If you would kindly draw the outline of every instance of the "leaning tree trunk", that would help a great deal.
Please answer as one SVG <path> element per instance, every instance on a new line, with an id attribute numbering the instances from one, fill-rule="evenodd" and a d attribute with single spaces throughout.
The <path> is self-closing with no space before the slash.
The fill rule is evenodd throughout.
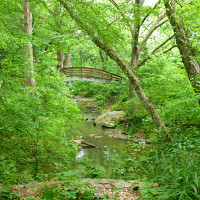
<path id="1" fill-rule="evenodd" d="M 27 1 L 29 0 L 24 0 L 24 31 L 28 36 L 27 41 L 24 46 L 25 52 L 25 60 L 26 76 L 25 85 L 29 86 L 33 86 L 35 82 L 34 74 L 33 59 L 33 51 L 32 44 L 30 40 L 31 40 L 32 32 L 32 15 L 30 7 L 30 2 Z"/>
<path id="2" fill-rule="evenodd" d="M 162 120 L 159 114 L 154 106 L 149 100 L 145 94 L 137 77 L 131 70 L 127 64 L 113 51 L 107 46 L 100 41 L 99 40 L 97 37 L 93 36 L 92 41 L 100 48 L 113 60 L 117 63 L 124 72 L 127 77 L 128 77 L 130 82 L 132 83 L 133 87 L 139 98 L 141 102 L 145 107 L 150 114 L 154 123 L 155 123 L 157 127 L 164 128 L 165 128 L 164 122 Z"/>
<path id="3" fill-rule="evenodd" d="M 164 1 L 166 12 L 167 14 L 174 31 L 175 36 L 177 45 L 181 54 L 183 63 L 187 72 L 189 79 L 196 93 L 200 93 L 200 84 L 198 84 L 198 78 L 200 78 L 200 63 L 197 61 L 195 49 L 192 47 L 188 36 L 187 31 L 182 20 L 181 21 L 180 17 L 175 14 L 173 5 L 173 1 L 165 0 Z"/>
<path id="4" fill-rule="evenodd" d="M 114 51 L 105 44 L 99 40 L 99 38 L 95 36 L 90 28 L 84 23 L 82 21 L 75 13 L 73 9 L 66 3 L 62 0 L 58 0 L 64 7 L 69 13 L 72 18 L 73 19 L 78 23 L 80 27 L 84 29 L 88 35 L 89 35 L 96 46 L 100 48 L 113 60 L 117 63 L 119 67 L 123 70 L 125 74 L 133 85 L 136 92 L 140 100 L 150 114 L 153 121 L 156 125 L 157 127 L 161 128 L 165 128 L 165 125 L 156 109 L 152 103 L 149 100 L 145 94 L 140 84 L 139 80 L 136 75 L 132 72 L 130 68 Z"/>

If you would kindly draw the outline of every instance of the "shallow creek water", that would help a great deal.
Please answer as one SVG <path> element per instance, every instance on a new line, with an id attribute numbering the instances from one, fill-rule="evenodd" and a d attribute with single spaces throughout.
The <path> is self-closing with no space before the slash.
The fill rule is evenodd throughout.
<path id="1" fill-rule="evenodd" d="M 104 153 L 105 149 L 110 157 L 114 151 L 120 151 L 124 149 L 125 147 L 126 141 L 120 140 L 114 137 L 113 136 L 109 129 L 103 128 L 98 126 L 94 126 L 92 121 L 88 121 L 81 123 L 76 127 L 82 134 L 84 140 L 91 143 L 99 148 L 84 148 L 80 150 L 77 156 L 77 158 L 87 157 L 91 159 L 95 164 L 99 164 L 103 165 L 104 161 Z"/>
<path id="2" fill-rule="evenodd" d="M 93 163 L 96 164 L 104 165 L 104 159 L 105 161 L 104 154 L 105 156 L 104 151 L 106 150 L 108 157 L 112 156 L 113 152 L 116 151 L 120 152 L 121 151 L 125 148 L 127 142 L 123 140 L 121 140 L 115 137 L 112 133 L 112 129 L 107 128 L 103 128 L 100 126 L 94 126 L 93 120 L 100 114 L 93 112 L 89 112 L 91 111 L 84 108 L 80 108 L 85 116 L 86 116 L 88 120 L 84 122 L 80 123 L 75 127 L 74 128 L 81 133 L 83 140 L 92 144 L 98 147 L 99 148 L 82 148 L 79 152 L 77 156 L 77 159 L 81 158 L 86 157 L 92 160 Z"/>

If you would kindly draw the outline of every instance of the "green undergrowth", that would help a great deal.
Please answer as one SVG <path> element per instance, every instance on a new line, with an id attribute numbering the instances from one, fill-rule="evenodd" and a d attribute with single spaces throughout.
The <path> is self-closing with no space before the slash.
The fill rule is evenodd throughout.
<path id="1" fill-rule="evenodd" d="M 15 70 L 12 69 L 17 67 L 10 63 L 9 69 L 3 65 L 1 71 L 0 102 L 0 147 L 1 151 L 0 156 L 0 183 L 5 185 L 14 184 L 23 184 L 34 180 L 41 181 L 49 180 L 57 176 L 56 174 L 64 169 L 68 168 L 69 169 L 74 167 L 76 152 L 77 154 L 77 147 L 71 142 L 72 138 L 71 134 L 72 126 L 80 121 L 79 109 L 73 101 L 67 97 L 69 93 L 66 89 L 65 79 L 52 65 L 47 69 L 45 65 L 41 65 L 37 72 L 35 74 L 36 84 L 34 87 L 24 86 L 23 68 L 19 63 L 19 68 Z M 13 74 L 17 75 L 16 79 L 13 79 Z"/>
<path id="2" fill-rule="evenodd" d="M 200 199 L 200 173 L 199 175 L 200 167 L 200 148 L 199 150 L 200 134 L 199 129 L 195 128 L 181 128 L 182 133 L 180 135 L 180 128 L 172 129 L 172 127 L 169 131 L 172 136 L 173 140 L 172 142 L 164 142 L 160 135 L 160 131 L 155 132 L 157 140 L 151 146 L 140 144 L 136 144 L 130 143 L 125 151 L 123 151 L 119 154 L 116 154 L 111 157 L 107 156 L 107 164 L 112 172 L 110 177 L 118 179 L 130 179 L 137 180 L 140 182 L 152 183 L 149 187 L 147 183 L 140 191 L 142 195 L 141 199 L 170 199 L 174 200 L 179 199 L 185 200 Z M 158 187 L 152 187 L 153 182 L 154 183 L 158 184 Z"/>
<path id="3" fill-rule="evenodd" d="M 110 84 L 106 84 L 91 82 L 81 81 L 83 82 L 76 82 L 70 83 L 69 88 L 73 95 L 79 95 L 84 94 L 85 97 L 91 97 L 95 99 L 96 99 L 96 104 L 100 106 L 106 106 L 107 103 L 112 102 L 116 99 L 116 95 L 117 96 L 122 92 L 120 91 L 128 90 L 126 89 L 127 81 L 125 80 L 121 81 L 123 82 L 118 82 L 114 81 Z"/>
<path id="4" fill-rule="evenodd" d="M 0 190 L 0 199 L 4 200 L 8 199 L 9 200 L 20 200 L 20 195 L 14 192 L 12 191 L 14 190 L 4 187 L 3 186 Z"/>

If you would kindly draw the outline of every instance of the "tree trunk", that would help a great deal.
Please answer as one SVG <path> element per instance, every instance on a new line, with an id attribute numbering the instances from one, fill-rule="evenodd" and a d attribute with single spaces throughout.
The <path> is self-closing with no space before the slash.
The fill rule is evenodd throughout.
<path id="1" fill-rule="evenodd" d="M 69 50 L 68 53 L 65 54 L 64 65 L 65 67 L 69 67 L 70 65 L 70 61 L 72 52 L 73 51 Z"/>
<path id="2" fill-rule="evenodd" d="M 139 61 L 139 50 L 138 46 L 139 40 L 140 22 L 140 9 L 136 9 L 134 13 L 135 17 L 139 20 L 136 22 L 134 22 L 134 29 L 132 35 L 132 44 L 131 42 L 132 47 L 131 60 L 130 68 L 133 69 L 137 68 Z M 129 99 L 135 98 L 134 97 L 134 87 L 131 81 L 129 84 Z M 137 6 L 141 7 L 139 6 L 143 5 L 143 2 L 139 0 L 135 0 L 136 6 Z"/>
<path id="3" fill-rule="evenodd" d="M 62 49 L 59 49 L 57 52 L 57 69 L 62 70 L 63 68 L 63 53 Z"/>
<path id="4" fill-rule="evenodd" d="M 37 50 L 36 46 L 33 46 L 33 59 L 36 64 L 38 63 L 37 56 Z"/>
<path id="5" fill-rule="evenodd" d="M 24 46 L 25 52 L 25 67 L 27 71 L 26 76 L 25 85 L 29 86 L 33 86 L 35 82 L 34 74 L 33 59 L 33 54 L 32 43 L 29 41 L 27 42 L 26 42 Z M 27 40 L 32 40 L 31 39 L 32 31 L 32 14 L 30 8 L 30 2 L 29 2 L 26 0 L 24 0 L 24 32 L 29 36 Z"/>
<path id="6" fill-rule="evenodd" d="M 138 36 L 133 37 L 135 38 L 135 43 L 133 40 L 133 42 L 131 42 L 136 44 L 132 44 L 132 50 L 131 63 L 131 67 L 129 67 L 133 70 L 137 68 L 139 62 L 139 58 L 138 43 L 137 45 L 138 41 Z M 130 81 L 129 84 L 129 99 L 135 98 L 134 97 L 134 87 L 132 83 Z"/>
<path id="7" fill-rule="evenodd" d="M 134 92 L 134 88 L 133 84 L 129 81 L 129 99 L 133 99 L 135 97 Z"/>
<path id="8" fill-rule="evenodd" d="M 79 53 L 80 57 L 80 65 L 82 68 L 83 63 L 82 52 L 81 49 Z"/>
<path id="9" fill-rule="evenodd" d="M 141 102 L 145 107 L 150 114 L 154 123 L 155 123 L 157 127 L 164 128 L 165 128 L 164 122 L 162 120 L 156 109 L 152 103 L 149 100 L 145 94 L 137 77 L 131 70 L 127 64 L 113 51 L 107 46 L 100 41 L 99 41 L 97 37 L 93 36 L 92 39 L 95 44 L 100 48 L 113 60 L 117 63 L 124 72 L 127 77 L 128 77 L 136 92 Z"/>
<path id="10" fill-rule="evenodd" d="M 166 11 L 167 14 L 174 31 L 174 33 L 176 40 L 177 45 L 181 54 L 183 63 L 187 72 L 189 79 L 196 93 L 200 93 L 200 84 L 198 84 L 198 78 L 200 78 L 199 73 L 200 75 L 200 64 L 197 60 L 196 58 L 196 54 L 195 50 L 191 45 L 187 32 L 187 31 L 182 20 L 181 20 L 179 16 L 176 16 L 175 11 L 174 13 L 173 1 L 170 2 L 169 0 L 164 0 Z"/>
<path id="11" fill-rule="evenodd" d="M 101 49 L 99 49 L 99 52 L 101 60 L 103 65 L 103 69 L 101 70 L 106 70 L 105 63 L 106 61 L 107 63 L 108 59 L 107 54 L 105 58 L 104 57 L 103 53 Z"/>

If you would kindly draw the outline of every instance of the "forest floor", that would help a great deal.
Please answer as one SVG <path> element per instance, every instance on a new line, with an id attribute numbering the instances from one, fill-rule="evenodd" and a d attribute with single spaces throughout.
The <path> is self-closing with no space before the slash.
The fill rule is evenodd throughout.
<path id="1" fill-rule="evenodd" d="M 98 192 L 94 194 L 102 197 L 107 194 L 110 198 L 110 199 L 129 200 L 135 200 L 139 198 L 140 196 L 139 190 L 138 190 L 141 185 L 136 184 L 133 188 L 131 185 L 135 181 L 126 181 L 110 179 L 81 179 L 83 180 L 77 181 L 70 181 L 74 184 L 80 184 L 80 181 L 84 183 L 81 185 L 87 189 L 97 190 L 96 191 Z M 62 181 L 50 181 L 48 182 L 32 182 L 28 184 L 22 185 L 17 185 L 12 187 L 13 191 L 21 195 L 21 200 L 25 200 L 31 197 L 38 200 L 41 199 L 43 191 L 45 190 L 45 185 L 49 188 L 57 188 L 62 187 L 62 191 L 68 190 L 67 186 L 61 186 L 66 182 Z M 87 184 L 85 183 L 89 183 L 89 185 Z"/>

